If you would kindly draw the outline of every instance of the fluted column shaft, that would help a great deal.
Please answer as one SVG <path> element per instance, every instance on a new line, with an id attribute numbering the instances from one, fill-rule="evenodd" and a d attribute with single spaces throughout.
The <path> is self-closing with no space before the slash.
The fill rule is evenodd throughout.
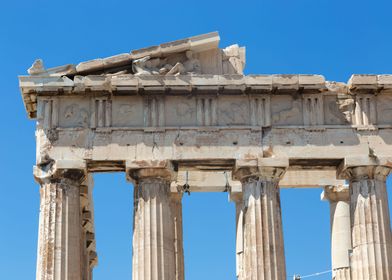
<path id="1" fill-rule="evenodd" d="M 80 190 L 81 209 L 82 217 L 82 225 L 81 229 L 82 239 L 81 249 L 82 249 L 81 255 L 82 261 L 82 270 L 83 280 L 92 280 L 93 270 L 94 266 L 97 264 L 98 260 L 96 249 L 95 233 L 94 224 L 94 209 L 92 193 L 94 184 L 93 178 L 91 174 L 88 174 L 85 180 L 82 184 Z"/>
<path id="2" fill-rule="evenodd" d="M 242 276 L 243 280 L 282 280 L 286 279 L 284 248 L 282 225 L 280 199 L 278 184 L 280 178 L 285 169 L 277 168 L 269 168 L 267 173 L 262 173 L 257 176 L 250 176 L 242 179 L 243 191 L 243 247 L 243 257 L 242 261 L 243 265 Z"/>
<path id="3" fill-rule="evenodd" d="M 41 186 L 40 192 L 41 196 L 39 226 L 38 254 L 36 280 L 82 280 L 81 239 L 81 222 L 79 186 L 84 177 L 84 173 L 79 171 L 66 171 L 55 177 L 44 179 L 39 179 Z"/>
<path id="4" fill-rule="evenodd" d="M 236 275 L 238 280 L 242 280 L 243 278 L 243 245 L 244 247 L 243 240 L 243 204 L 242 193 L 240 194 L 231 194 L 231 200 L 234 201 L 236 210 Z"/>
<path id="5" fill-rule="evenodd" d="M 324 189 L 323 196 L 324 198 L 329 200 L 330 204 L 331 234 L 331 254 L 332 260 L 333 280 L 350 280 L 350 253 L 352 248 L 351 241 L 350 207 L 349 196 L 349 191 L 347 187 L 341 186 L 329 186 Z"/>
<path id="6" fill-rule="evenodd" d="M 184 280 L 185 275 L 184 274 L 184 260 L 183 237 L 183 233 L 182 210 L 182 193 L 171 193 L 171 210 L 173 218 L 174 226 L 174 238 L 175 260 L 175 280 Z"/>
<path id="7" fill-rule="evenodd" d="M 149 176 L 138 175 L 134 193 L 134 221 L 133 244 L 133 280 L 171 280 L 176 279 L 175 231 L 174 228 L 174 219 L 172 213 L 170 202 L 170 180 L 162 176 L 154 170 L 147 172 Z"/>
<path id="8" fill-rule="evenodd" d="M 377 279 L 388 280 L 392 279 L 392 239 L 386 187 L 386 178 L 390 171 L 389 168 L 377 166 L 371 166 L 367 167 L 353 167 L 348 170 L 350 181 L 350 191 L 351 203 L 350 207 L 351 215 L 352 239 L 353 249 L 351 259 L 351 271 L 352 279 Z"/>

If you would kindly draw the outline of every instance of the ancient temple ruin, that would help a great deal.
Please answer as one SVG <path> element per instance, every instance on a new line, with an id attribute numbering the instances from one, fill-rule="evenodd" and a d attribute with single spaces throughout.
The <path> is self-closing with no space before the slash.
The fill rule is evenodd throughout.
<path id="1" fill-rule="evenodd" d="M 28 118 L 36 120 L 37 157 L 33 175 L 40 186 L 41 199 L 36 280 L 90 280 L 97 258 L 94 230 L 93 185 L 92 172 L 125 172 L 127 179 L 134 184 L 133 280 L 184 280 L 184 265 L 181 198 L 184 192 L 227 192 L 236 206 L 236 246 L 237 276 L 239 280 L 286 279 L 284 247 L 279 192 L 279 188 L 324 188 L 323 197 L 331 202 L 332 266 L 334 279 L 392 279 L 392 239 L 385 181 L 392 167 L 392 75 L 353 75 L 347 83 L 326 81 L 321 75 L 242 75 L 245 64 L 245 48 L 237 45 L 219 49 L 219 35 L 215 32 L 100 59 L 46 69 L 42 60 L 37 60 L 28 71 L 29 75 L 18 77 Z"/>

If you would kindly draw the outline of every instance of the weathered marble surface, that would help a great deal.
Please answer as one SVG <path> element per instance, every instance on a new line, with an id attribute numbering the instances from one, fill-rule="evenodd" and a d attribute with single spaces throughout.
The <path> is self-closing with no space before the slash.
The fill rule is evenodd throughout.
<path id="1" fill-rule="evenodd" d="M 40 192 L 41 196 L 39 227 L 38 251 L 36 279 L 43 280 L 67 280 L 69 279 L 82 280 L 82 272 L 81 268 L 82 258 L 82 240 L 81 221 L 80 192 L 79 188 L 84 179 L 84 174 L 78 170 L 68 170 L 49 177 L 40 177 L 38 173 L 36 178 L 41 186 Z"/>
<path id="2" fill-rule="evenodd" d="M 331 232 L 331 245 L 332 267 L 332 275 L 334 280 L 349 280 L 351 275 L 350 266 L 350 256 L 352 249 L 351 233 L 350 210 L 350 195 L 348 186 L 344 185 L 337 185 L 333 186 L 329 186 L 325 187 L 321 198 L 330 202 Z"/>
<path id="3" fill-rule="evenodd" d="M 91 172 L 125 172 L 129 180 L 134 182 L 135 190 L 133 278 L 141 280 L 152 279 L 184 280 L 184 268 L 181 199 L 183 192 L 225 191 L 236 204 L 236 253 L 238 279 L 286 279 L 279 193 L 279 188 L 339 186 L 350 179 L 350 202 L 345 201 L 334 191 L 326 188 L 326 195 L 331 203 L 332 245 L 334 279 L 390 279 L 392 242 L 386 197 L 385 178 L 392 165 L 392 75 L 353 75 L 347 83 L 327 81 L 320 75 L 243 75 L 245 63 L 245 48 L 235 45 L 219 49 L 219 35 L 214 32 L 110 57 L 46 69 L 41 60 L 37 60 L 27 72 L 31 75 L 18 77 L 27 116 L 37 120 L 36 136 L 37 146 L 35 176 L 41 185 L 41 203 L 37 279 L 92 279 L 92 269 L 97 263 L 95 239 Z M 349 259 L 346 253 L 352 246 L 353 252 Z"/>
<path id="4" fill-rule="evenodd" d="M 286 273 L 282 223 L 279 190 L 278 185 L 279 180 L 283 175 L 286 168 L 282 167 L 264 167 L 260 169 L 239 167 L 235 175 L 242 181 L 242 207 L 239 211 L 237 219 L 242 217 L 242 221 L 237 222 L 237 273 L 240 279 L 244 280 L 279 279 L 286 279 Z M 242 229 L 242 233 L 238 231 Z"/>
<path id="5" fill-rule="evenodd" d="M 392 279 L 392 237 L 390 219 L 388 204 L 388 197 L 386 191 L 386 178 L 391 171 L 391 166 L 386 166 L 371 165 L 369 166 L 347 166 L 344 172 L 345 176 L 350 180 L 350 208 L 352 235 L 352 253 L 350 257 L 352 279 Z"/>
<path id="6" fill-rule="evenodd" d="M 178 225 L 175 219 L 178 215 L 171 206 L 170 187 L 170 178 L 166 176 L 165 172 L 159 169 L 141 170 L 131 175 L 136 181 L 134 193 L 134 219 L 133 242 L 133 280 L 143 280 L 147 279 L 156 280 L 169 280 L 182 279 L 183 269 L 178 270 L 179 260 L 177 256 L 179 243 L 177 242 L 178 232 L 175 231 L 175 225 Z"/>

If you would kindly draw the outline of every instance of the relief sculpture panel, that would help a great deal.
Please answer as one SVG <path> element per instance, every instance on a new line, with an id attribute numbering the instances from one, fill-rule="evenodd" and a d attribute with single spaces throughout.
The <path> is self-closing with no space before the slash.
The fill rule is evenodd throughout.
<path id="1" fill-rule="evenodd" d="M 342 110 L 344 111 L 346 107 L 346 105 L 341 102 L 339 104 L 336 96 L 324 96 L 324 111 L 325 117 L 324 121 L 326 125 L 342 125 L 350 123 L 346 116 Z M 348 105 L 348 103 L 346 100 L 346 104 Z"/>
<path id="2" fill-rule="evenodd" d="M 377 98 L 377 120 L 378 124 L 383 125 L 390 125 L 392 118 L 392 96 L 383 95 L 379 95 Z"/>
<path id="3" fill-rule="evenodd" d="M 112 113 L 113 114 L 112 118 L 113 126 L 118 127 L 143 127 L 143 101 L 142 97 L 136 96 L 131 98 L 123 96 L 125 97 L 114 97 L 112 103 L 113 108 Z"/>
<path id="4" fill-rule="evenodd" d="M 298 96 L 294 96 L 296 97 L 285 95 L 280 96 L 274 96 L 271 98 L 272 124 L 275 125 L 303 125 L 302 103 L 302 99 Z"/>
<path id="5" fill-rule="evenodd" d="M 59 99 L 60 108 L 59 121 L 59 127 L 69 128 L 72 127 L 89 127 L 90 117 L 90 100 L 86 98 L 80 97 L 66 98 L 68 97 L 63 97 Z"/>
<path id="6" fill-rule="evenodd" d="M 219 125 L 250 125 L 250 116 L 249 103 L 247 99 L 240 97 L 220 97 L 219 100 L 219 116 L 218 114 Z"/>
<path id="7" fill-rule="evenodd" d="M 166 108 L 165 112 L 166 126 L 197 126 L 196 119 L 196 99 L 189 97 L 177 97 L 172 96 L 172 97 L 165 97 Z"/>

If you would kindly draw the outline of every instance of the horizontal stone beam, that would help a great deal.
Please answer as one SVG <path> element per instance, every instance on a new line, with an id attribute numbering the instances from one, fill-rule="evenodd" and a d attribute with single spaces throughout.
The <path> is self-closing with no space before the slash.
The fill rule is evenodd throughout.
<path id="1" fill-rule="evenodd" d="M 239 75 L 200 75 L 162 76 L 151 78 L 151 76 L 136 76 L 129 74 L 124 75 L 106 76 L 98 75 L 80 76 L 76 76 L 72 79 L 65 76 L 19 76 L 19 83 L 26 110 L 30 118 L 37 118 L 37 96 L 56 96 L 65 94 L 75 96 L 87 96 L 91 93 L 120 95 L 153 94 L 175 95 L 182 94 L 201 94 L 205 93 L 214 94 L 226 94 L 261 93 L 272 93 L 292 91 L 326 91 L 328 86 L 323 76 L 317 75 L 251 75 L 247 76 Z M 335 92 L 337 85 L 334 85 Z M 342 91 L 346 90 L 343 86 Z"/>
<path id="2" fill-rule="evenodd" d="M 242 192 L 241 182 L 232 180 L 232 176 L 231 171 L 223 172 L 225 171 L 215 172 L 191 171 L 180 171 L 178 174 L 177 181 L 173 182 L 171 186 L 171 191 L 176 192 L 182 189 L 186 183 L 190 186 L 190 192 L 222 192 L 226 191 L 237 192 Z M 336 179 L 336 170 L 291 170 L 289 169 L 279 183 L 280 188 L 321 188 L 327 186 L 339 186 L 345 184 L 345 180 Z"/>

